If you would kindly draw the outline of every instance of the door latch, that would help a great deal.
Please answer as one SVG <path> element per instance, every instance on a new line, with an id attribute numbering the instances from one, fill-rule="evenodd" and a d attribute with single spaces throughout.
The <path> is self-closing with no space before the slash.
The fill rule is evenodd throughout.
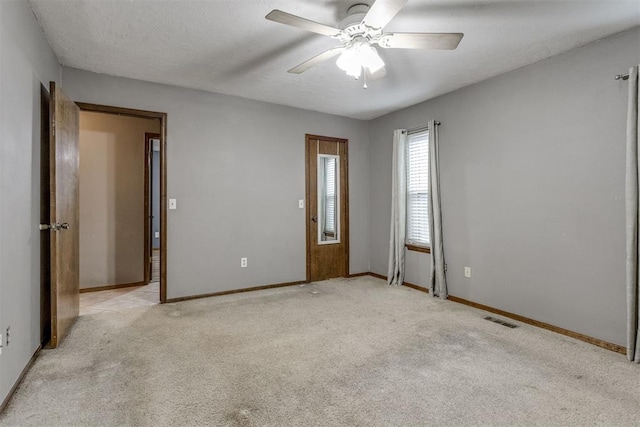
<path id="1" fill-rule="evenodd" d="M 69 224 L 65 222 L 66 223 L 60 223 L 44 224 L 40 224 L 39 227 L 40 230 L 46 230 L 59 231 L 63 229 L 69 229 Z"/>

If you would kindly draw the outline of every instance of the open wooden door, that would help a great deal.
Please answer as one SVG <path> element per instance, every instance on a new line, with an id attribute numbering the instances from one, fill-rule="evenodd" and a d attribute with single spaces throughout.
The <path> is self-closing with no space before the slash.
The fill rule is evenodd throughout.
<path id="1" fill-rule="evenodd" d="M 51 334 L 50 347 L 57 347 L 79 315 L 79 140 L 79 108 L 51 81 L 50 86 L 50 136 L 49 165 L 50 187 L 50 224 L 42 224 L 41 229 L 48 229 L 50 233 L 51 315 Z"/>
<path id="2" fill-rule="evenodd" d="M 343 139 L 310 135 L 306 134 L 306 181 L 307 217 L 306 221 L 307 241 L 307 281 L 317 281 L 348 276 L 349 272 L 349 233 L 347 140 Z"/>

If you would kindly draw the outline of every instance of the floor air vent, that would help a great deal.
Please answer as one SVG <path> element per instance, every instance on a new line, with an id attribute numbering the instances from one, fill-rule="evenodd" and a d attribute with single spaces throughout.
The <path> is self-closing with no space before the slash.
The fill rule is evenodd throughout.
<path id="1" fill-rule="evenodd" d="M 507 322 L 500 319 L 495 318 L 490 316 L 488 316 L 484 318 L 484 319 L 510 328 L 516 328 L 519 326 L 518 325 Z"/>

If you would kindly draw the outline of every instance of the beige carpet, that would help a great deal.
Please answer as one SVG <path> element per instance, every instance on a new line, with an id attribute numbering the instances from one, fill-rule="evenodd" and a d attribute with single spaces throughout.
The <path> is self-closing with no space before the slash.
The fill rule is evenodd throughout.
<path id="1" fill-rule="evenodd" d="M 148 307 L 81 317 L 59 349 L 42 353 L 0 420 L 1 425 L 208 425 L 275 426 L 351 425 L 355 426 L 476 425 L 638 425 L 640 421 L 640 366 L 628 363 L 621 355 L 526 325 L 511 329 L 482 319 L 486 313 L 451 302 L 436 300 L 413 289 L 388 287 L 381 280 L 365 277 Z"/>

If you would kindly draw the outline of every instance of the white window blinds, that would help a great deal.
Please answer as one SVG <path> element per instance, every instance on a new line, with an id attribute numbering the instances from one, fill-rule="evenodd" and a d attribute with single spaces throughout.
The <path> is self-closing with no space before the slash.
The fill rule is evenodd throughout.
<path id="1" fill-rule="evenodd" d="M 409 132 L 407 144 L 407 225 L 406 243 L 423 246 L 429 246 L 430 242 L 428 217 L 429 205 L 429 135 L 428 130 L 410 133 Z"/>
<path id="2" fill-rule="evenodd" d="M 336 232 L 336 170 L 336 159 L 332 159 L 329 161 L 325 162 L 325 190 L 326 188 L 325 201 L 326 205 L 325 232 L 334 233 Z"/>

